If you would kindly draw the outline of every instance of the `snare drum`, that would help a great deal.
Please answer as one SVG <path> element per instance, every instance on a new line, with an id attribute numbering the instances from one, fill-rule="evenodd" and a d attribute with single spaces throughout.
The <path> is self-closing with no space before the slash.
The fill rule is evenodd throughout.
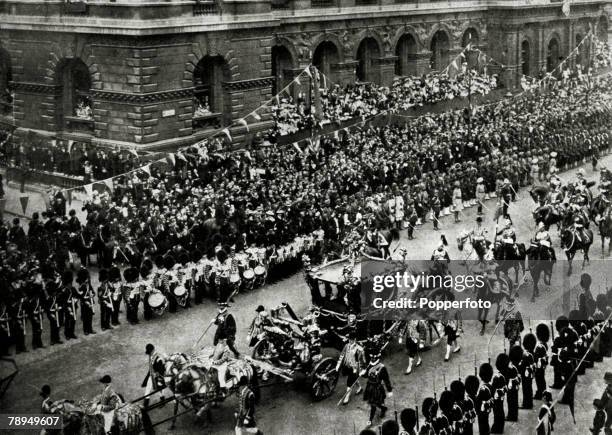
<path id="1" fill-rule="evenodd" d="M 243 273 L 243 278 L 248 281 L 254 279 L 255 275 L 255 273 L 253 269 L 249 268 L 250 269 L 246 269 Z"/>
<path id="2" fill-rule="evenodd" d="M 178 304 L 183 307 L 186 305 L 187 301 L 187 296 L 188 296 L 186 288 L 182 285 L 177 285 L 172 291 L 175 298 Z"/>
<path id="3" fill-rule="evenodd" d="M 166 298 L 161 292 L 157 291 L 153 291 L 148 298 L 148 303 L 152 311 L 155 315 L 159 316 L 163 315 L 167 307 L 168 303 Z"/>
<path id="4" fill-rule="evenodd" d="M 259 265 L 255 267 L 254 272 L 254 273 L 258 278 L 264 275 L 266 270 L 265 269 L 263 266 Z"/>

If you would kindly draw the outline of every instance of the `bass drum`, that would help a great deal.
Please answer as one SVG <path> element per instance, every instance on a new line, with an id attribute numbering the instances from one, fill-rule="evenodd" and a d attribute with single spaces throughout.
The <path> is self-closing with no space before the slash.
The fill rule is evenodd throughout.
<path id="1" fill-rule="evenodd" d="M 253 269 L 249 268 L 249 269 L 244 270 L 243 274 L 244 284 L 244 288 L 248 290 L 252 289 L 254 284 L 255 277 L 255 273 Z"/>
<path id="2" fill-rule="evenodd" d="M 256 286 L 260 286 L 264 283 L 266 276 L 266 270 L 264 266 L 259 265 L 254 268 L 255 280 L 255 284 Z"/>
<path id="3" fill-rule="evenodd" d="M 160 316 L 164 314 L 167 308 L 168 302 L 166 298 L 162 293 L 158 291 L 154 291 L 149 295 L 148 300 L 149 305 L 152 311 L 155 315 Z"/>
<path id="4" fill-rule="evenodd" d="M 177 285 L 172 291 L 173 294 L 177 302 L 181 307 L 185 307 L 187 303 L 188 293 L 186 287 L 182 285 Z"/>

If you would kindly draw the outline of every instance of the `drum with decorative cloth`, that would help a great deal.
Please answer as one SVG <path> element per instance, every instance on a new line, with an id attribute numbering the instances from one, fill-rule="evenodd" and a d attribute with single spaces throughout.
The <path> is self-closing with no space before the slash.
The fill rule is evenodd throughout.
<path id="1" fill-rule="evenodd" d="M 187 294 L 187 289 L 182 285 L 177 285 L 172 291 L 175 298 L 177 302 L 181 307 L 185 307 L 187 303 L 188 293 Z"/>

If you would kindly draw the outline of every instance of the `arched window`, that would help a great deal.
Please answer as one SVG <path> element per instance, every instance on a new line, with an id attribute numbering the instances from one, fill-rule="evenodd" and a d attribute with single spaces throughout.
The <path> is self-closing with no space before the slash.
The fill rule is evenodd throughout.
<path id="1" fill-rule="evenodd" d="M 411 76 L 416 75 L 416 65 L 417 43 L 414 37 L 409 34 L 404 34 L 399 40 L 396 46 L 395 54 L 397 57 L 395 64 L 395 74 L 399 76 Z"/>
<path id="2" fill-rule="evenodd" d="M 358 63 L 356 72 L 358 81 L 369 82 L 377 82 L 378 80 L 377 67 L 376 69 L 375 59 L 380 57 L 380 49 L 377 42 L 374 38 L 368 37 L 363 39 L 358 47 L 356 59 Z"/>
<path id="3" fill-rule="evenodd" d="M 521 70 L 522 74 L 526 76 L 530 76 L 530 43 L 526 40 L 521 43 Z"/>
<path id="4" fill-rule="evenodd" d="M 271 56 L 272 60 L 272 75 L 274 78 L 272 93 L 276 94 L 287 85 L 287 81 L 285 77 L 285 70 L 293 68 L 293 60 L 291 54 L 287 48 L 281 45 L 277 45 L 272 48 L 272 52 Z"/>
<path id="5" fill-rule="evenodd" d="M 551 72 L 556 68 L 559 63 L 559 59 L 560 53 L 558 40 L 554 36 L 550 41 L 547 48 L 547 72 Z"/>
<path id="6" fill-rule="evenodd" d="M 93 129 L 93 107 L 90 93 L 91 87 L 91 78 L 89 70 L 85 63 L 79 59 L 66 59 L 60 63 L 58 77 L 61 90 L 61 99 L 60 110 L 58 110 L 58 122 L 60 126 L 75 129 L 84 129 L 89 130 Z"/>
<path id="7" fill-rule="evenodd" d="M 329 41 L 323 41 L 318 45 L 313 54 L 313 65 L 333 82 L 335 78 L 332 71 L 332 64 L 339 62 L 339 53 L 335 44 Z"/>
<path id="8" fill-rule="evenodd" d="M 449 49 L 450 45 L 448 35 L 444 31 L 438 30 L 432 38 L 430 48 L 432 53 L 431 60 L 431 69 L 435 71 L 440 71 L 444 69 L 448 65 L 449 61 Z"/>
<path id="9" fill-rule="evenodd" d="M 216 117 L 215 126 L 220 122 L 227 125 L 231 120 L 231 102 L 229 96 L 224 94 L 223 83 L 229 81 L 231 77 L 229 67 L 222 56 L 204 56 L 198 63 L 193 73 L 193 84 L 194 88 L 195 106 L 194 117 Z"/>
<path id="10" fill-rule="evenodd" d="M 9 54 L 6 50 L 0 49 L 0 114 L 10 114 L 12 110 L 13 99 L 9 87 L 9 85 L 12 80 L 11 63 Z"/>

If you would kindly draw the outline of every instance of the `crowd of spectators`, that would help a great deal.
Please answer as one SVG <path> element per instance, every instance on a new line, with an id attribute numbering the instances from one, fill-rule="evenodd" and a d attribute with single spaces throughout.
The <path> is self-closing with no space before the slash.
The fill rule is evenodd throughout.
<path id="1" fill-rule="evenodd" d="M 426 74 L 419 76 L 395 78 L 392 87 L 380 87 L 370 83 L 358 83 L 342 87 L 336 84 L 320 90 L 321 113 L 317 114 L 315 105 L 309 106 L 306 96 L 300 92 L 295 100 L 290 96 L 285 96 L 270 106 L 275 125 L 272 136 L 285 136 L 315 126 L 362 117 L 370 117 L 386 110 L 406 110 L 460 98 L 466 98 L 470 95 L 486 95 L 499 86 L 497 75 L 489 75 L 470 70 L 464 65 L 462 72 L 453 76 L 446 74 Z"/>

